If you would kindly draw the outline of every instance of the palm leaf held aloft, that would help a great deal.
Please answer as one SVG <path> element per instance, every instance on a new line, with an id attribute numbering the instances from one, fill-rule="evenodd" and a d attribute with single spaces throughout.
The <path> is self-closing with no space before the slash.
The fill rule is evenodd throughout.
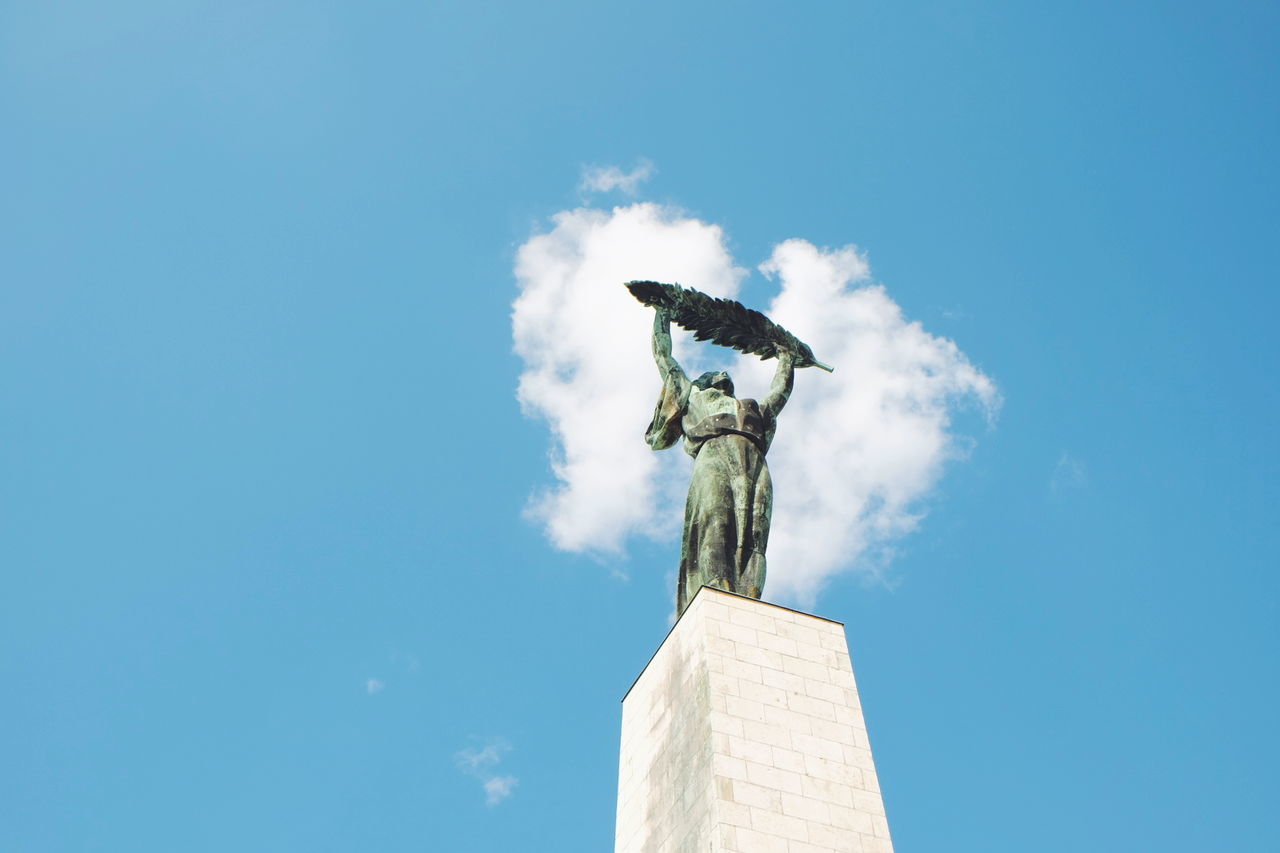
<path id="1" fill-rule="evenodd" d="M 815 366 L 830 372 L 832 368 L 816 360 L 810 347 L 760 312 L 747 308 L 737 301 L 714 297 L 691 288 L 651 281 L 630 281 L 625 285 L 641 303 L 654 308 L 666 310 L 676 324 L 693 333 L 696 340 L 707 341 L 768 359 L 776 357 L 780 351 L 789 351 L 795 358 L 795 368 Z"/>

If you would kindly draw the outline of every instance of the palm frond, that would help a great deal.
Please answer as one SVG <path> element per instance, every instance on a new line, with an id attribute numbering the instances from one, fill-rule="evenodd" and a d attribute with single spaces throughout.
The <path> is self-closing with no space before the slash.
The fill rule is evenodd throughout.
<path id="1" fill-rule="evenodd" d="M 695 289 L 652 281 L 633 281 L 625 284 L 633 295 L 644 305 L 668 311 L 675 324 L 693 333 L 696 340 L 707 341 L 768 359 L 776 357 L 783 350 L 795 356 L 795 367 L 817 366 L 829 372 L 833 369 L 816 360 L 810 347 L 760 312 L 747 308 L 737 301 L 713 297 Z"/>

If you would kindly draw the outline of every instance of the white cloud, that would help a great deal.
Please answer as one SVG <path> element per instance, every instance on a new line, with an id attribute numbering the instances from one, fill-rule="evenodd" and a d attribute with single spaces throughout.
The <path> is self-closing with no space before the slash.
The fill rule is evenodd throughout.
<path id="1" fill-rule="evenodd" d="M 869 264 L 854 246 L 825 251 L 797 238 L 778 245 L 760 270 L 780 283 L 781 290 L 766 312 L 812 346 L 818 358 L 838 368 L 830 376 L 809 368 L 800 372 L 790 401 L 779 419 L 778 435 L 769 455 L 776 497 L 769 549 L 769 594 L 811 605 L 826 579 L 849 568 L 875 575 L 882 570 L 894 541 L 915 529 L 923 513 L 920 502 L 934 487 L 947 460 L 961 453 L 950 424 L 955 404 L 973 399 L 992 416 L 1000 401 L 994 383 L 970 363 L 952 341 L 928 334 L 918 322 L 908 321 L 882 285 L 871 284 Z M 756 387 L 765 387 L 774 365 L 742 356 L 736 370 Z"/>
<path id="2" fill-rule="evenodd" d="M 514 347 L 525 363 L 517 394 L 527 414 L 547 420 L 553 434 L 552 467 L 559 484 L 533 501 L 530 512 L 545 524 L 553 544 L 565 550 L 619 554 L 628 534 L 668 534 L 679 521 L 670 514 L 677 505 L 679 454 L 654 454 L 641 438 L 656 398 L 658 379 L 648 348 L 652 317 L 623 286 L 624 281 L 639 278 L 697 283 L 701 290 L 732 297 L 745 271 L 734 267 L 719 227 L 683 217 L 657 205 L 642 203 L 606 211 L 584 208 L 556 214 L 551 232 L 530 238 L 518 251 L 515 272 L 522 291 L 513 308 Z"/>
<path id="3" fill-rule="evenodd" d="M 464 748 L 455 755 L 456 764 L 463 772 L 480 780 L 486 796 L 486 803 L 492 807 L 511 795 L 519 781 L 517 777 L 510 775 L 499 775 L 496 771 L 496 767 L 511 748 L 508 743 L 500 739 L 493 739 L 480 748 Z"/>
<path id="4" fill-rule="evenodd" d="M 488 779 L 482 784 L 486 795 L 486 803 L 491 806 L 496 805 L 512 793 L 519 780 L 513 776 L 496 776 Z"/>
<path id="5" fill-rule="evenodd" d="M 618 166 L 589 166 L 583 168 L 579 189 L 584 192 L 606 192 L 620 190 L 628 195 L 633 195 L 638 191 L 639 185 L 650 178 L 655 170 L 653 164 L 643 158 L 631 172 L 623 172 Z"/>
<path id="6" fill-rule="evenodd" d="M 1064 450 L 1060 455 L 1050 479 L 1050 492 L 1057 494 L 1071 489 L 1084 487 L 1087 483 L 1087 474 L 1082 464 Z"/>
<path id="7" fill-rule="evenodd" d="M 879 575 L 895 541 L 916 527 L 923 512 L 921 504 L 961 445 L 950 425 L 955 405 L 974 400 L 992 414 L 999 403 L 996 388 L 952 343 L 907 320 L 883 287 L 872 283 L 866 258 L 853 247 L 825 251 L 799 239 L 777 245 L 760 270 L 781 285 L 767 313 L 807 342 L 836 373 L 801 370 L 769 457 L 776 488 L 766 597 L 810 605 L 826 580 L 842 571 Z M 513 309 L 514 347 L 525 363 L 518 394 L 527 414 L 545 419 L 552 433 L 552 468 L 557 483 L 533 502 L 532 510 L 557 548 L 619 557 L 631 535 L 677 539 L 689 469 L 686 454 L 674 449 L 655 455 L 641 439 L 660 386 L 648 347 L 653 312 L 639 306 L 621 284 L 632 279 L 676 281 L 719 296 L 735 296 L 745 271 L 734 264 L 720 227 L 648 202 L 604 210 L 585 208 L 557 213 L 550 232 L 532 237 L 518 252 L 515 271 L 521 290 Z M 736 359 L 735 378 L 740 394 L 757 397 L 765 394 L 775 363 L 744 356 Z M 708 367 L 699 358 L 730 363 L 732 352 L 692 342 L 678 337 L 675 352 L 691 376 Z"/>
<path id="8" fill-rule="evenodd" d="M 370 677 L 366 680 L 366 690 L 369 695 L 372 695 L 377 693 L 384 689 L 385 683 L 379 679 Z"/>
<path id="9" fill-rule="evenodd" d="M 457 753 L 455 757 L 459 767 L 469 772 L 482 772 L 498 764 L 501 760 L 503 755 L 510 750 L 510 746 L 501 740 L 495 740 L 480 748 L 465 748 Z"/>

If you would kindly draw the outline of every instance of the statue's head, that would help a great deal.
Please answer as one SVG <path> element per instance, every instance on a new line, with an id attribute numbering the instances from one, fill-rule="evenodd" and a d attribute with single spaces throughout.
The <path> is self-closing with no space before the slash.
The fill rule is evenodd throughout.
<path id="1" fill-rule="evenodd" d="M 692 383 L 694 387 L 700 389 L 716 388 L 729 397 L 734 395 L 734 386 L 729 374 L 723 371 L 705 372 Z"/>

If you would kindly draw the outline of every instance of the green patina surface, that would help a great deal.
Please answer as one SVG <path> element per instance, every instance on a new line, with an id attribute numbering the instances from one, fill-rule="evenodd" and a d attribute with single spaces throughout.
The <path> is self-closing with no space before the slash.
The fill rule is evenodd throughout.
<path id="1" fill-rule="evenodd" d="M 686 505 L 677 593 L 677 613 L 681 614 L 701 586 L 705 585 L 760 599 L 766 576 L 765 554 L 769 533 L 773 488 L 766 457 L 776 426 L 776 420 L 792 391 L 797 354 L 785 349 L 777 349 L 778 366 L 767 396 L 760 401 L 736 398 L 731 377 L 725 372 L 707 373 L 691 381 L 672 355 L 669 309 L 656 309 L 652 339 L 653 353 L 664 385 L 645 439 L 655 451 L 668 448 L 683 438 L 685 450 L 695 459 Z"/>

